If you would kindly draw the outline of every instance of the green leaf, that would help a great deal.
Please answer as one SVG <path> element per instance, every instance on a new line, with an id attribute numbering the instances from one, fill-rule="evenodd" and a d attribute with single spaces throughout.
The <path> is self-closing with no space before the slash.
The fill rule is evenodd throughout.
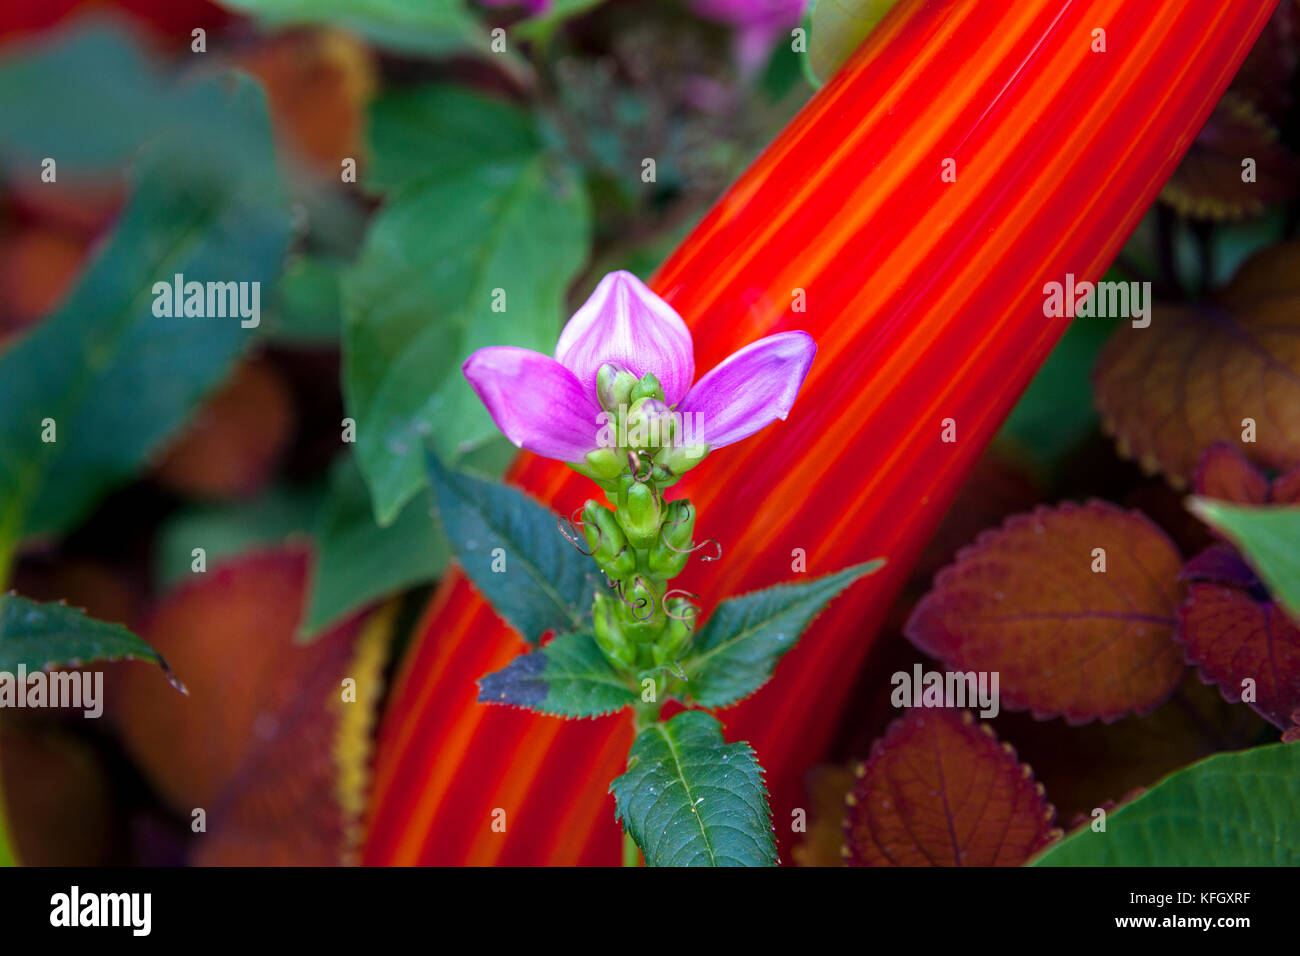
<path id="1" fill-rule="evenodd" d="M 73 171 L 100 170 L 124 162 L 172 113 L 172 97 L 166 77 L 142 56 L 130 35 L 114 25 L 98 24 L 92 28 L 43 38 L 29 50 L 15 51 L 0 64 L 0 127 L 5 130 L 0 152 L 14 175 L 32 181 L 44 156 L 56 158 L 60 183 Z M 112 82 L 94 81 L 94 77 L 112 77 Z"/>
<path id="2" fill-rule="evenodd" d="M 486 38 L 478 23 L 460 0 L 217 0 L 221 5 L 237 12 L 258 17 L 274 27 L 307 24 L 326 24 L 353 32 L 377 45 L 399 53 L 441 55 L 465 49 L 488 50 Z"/>
<path id="3" fill-rule="evenodd" d="M 373 102 L 368 113 L 368 153 L 372 158 L 365 173 L 365 189 L 383 193 L 420 180 L 456 176 L 464 169 L 488 160 L 526 162 L 538 153 L 542 145 L 529 113 L 501 99 L 453 85 L 431 85 L 390 93 Z"/>
<path id="4" fill-rule="evenodd" d="M 804 583 L 779 585 L 720 602 L 695 640 L 693 654 L 684 662 L 689 698 L 695 703 L 709 708 L 727 706 L 751 694 L 769 680 L 777 662 L 794 644 L 825 605 L 851 584 L 886 564 L 882 558 Z"/>
<path id="5" fill-rule="evenodd" d="M 358 261 L 344 284 L 344 391 L 349 412 L 357 421 L 357 450 L 380 524 L 388 524 L 424 483 L 420 457 L 428 435 L 448 461 L 497 435 L 495 424 L 461 373 L 462 362 L 476 349 L 491 345 L 515 345 L 551 354 L 559 334 L 564 291 L 587 252 L 589 224 L 584 192 L 566 167 L 552 167 L 544 156 L 534 155 L 526 160 L 485 157 L 399 191 L 375 220 Z M 496 288 L 504 292 L 504 311 L 493 310 Z"/>
<path id="6" fill-rule="evenodd" d="M 133 659 L 152 661 L 162 668 L 172 685 L 184 691 L 161 655 L 148 644 L 121 625 L 98 621 L 88 617 L 80 610 L 59 603 L 39 603 L 12 593 L 0 596 L 0 671 L 14 673 L 20 666 L 30 672 L 57 667 L 81 667 L 93 661 L 110 661 Z"/>
<path id="7" fill-rule="evenodd" d="M 1300 507 L 1258 506 L 1239 505 L 1207 498 L 1189 497 L 1188 508 L 1201 519 L 1222 533 L 1239 548 L 1248 562 L 1268 587 L 1271 594 L 1296 620 L 1300 622 Z"/>
<path id="8" fill-rule="evenodd" d="M 807 59 L 812 78 L 820 85 L 826 83 L 831 77 L 856 50 L 895 4 L 898 0 L 817 0 L 808 17 L 809 27 Z"/>
<path id="9" fill-rule="evenodd" d="M 629 678 L 614 669 L 588 633 L 561 634 L 541 649 L 518 657 L 503 669 L 481 678 L 478 702 L 511 705 L 554 716 L 578 718 L 609 714 L 635 704 L 638 698 Z"/>
<path id="10" fill-rule="evenodd" d="M 315 528 L 316 557 L 313 565 L 306 614 L 299 639 L 317 636 L 333 622 L 372 601 L 413 585 L 430 581 L 441 573 L 451 552 L 445 537 L 431 515 L 432 497 L 427 489 L 408 502 L 392 524 L 382 528 L 375 522 L 368 492 L 354 458 L 349 455 L 340 460 L 333 469 L 330 488 Z"/>
<path id="11" fill-rule="evenodd" d="M 1050 470 L 1069 452 L 1085 440 L 1098 426 L 1098 418 L 1092 398 L 1091 370 L 1102 347 L 1120 321 L 1097 318 L 1084 318 L 1070 325 L 1007 418 L 998 434 L 999 440 L 1012 444 L 1018 453 Z M 1113 273 L 1108 273 L 1106 279 L 1118 279 Z"/>
<path id="12" fill-rule="evenodd" d="M 648 866 L 772 866 L 778 862 L 763 774 L 751 747 L 745 743 L 726 744 L 718 720 L 703 711 L 685 711 L 666 722 L 657 722 L 640 732 L 631 746 L 627 771 L 612 782 L 610 789 L 616 799 L 618 817 L 643 852 Z"/>
<path id="13" fill-rule="evenodd" d="M 568 542 L 560 532 L 554 514 L 517 489 L 447 468 L 436 453 L 429 449 L 425 459 L 441 524 L 463 569 L 500 616 L 526 640 L 535 644 L 549 629 L 561 633 L 580 630 L 583 619 L 589 611 L 595 584 L 595 566 Z"/>
<path id="14" fill-rule="evenodd" d="M 1172 775 L 1151 790 L 1108 815 L 1104 833 L 1085 828 L 1045 851 L 1030 865 L 1043 866 L 1300 866 L 1300 773 L 1300 743 L 1267 745 L 1240 753 L 1218 754 Z"/>
<path id="15" fill-rule="evenodd" d="M 243 328 L 239 317 L 161 317 L 154 315 L 152 286 L 182 272 L 188 281 L 245 281 L 269 284 L 278 269 L 287 240 L 287 220 L 276 173 L 264 103 L 256 86 L 244 79 L 233 87 L 214 79 L 187 89 L 190 104 L 204 116 L 224 116 L 229 126 L 212 128 L 205 137 L 155 143 L 137 176 L 138 187 L 111 238 L 59 310 L 0 356 L 0 530 L 0 546 L 20 528 L 28 533 L 59 533 L 83 518 L 105 492 L 131 477 L 223 376 L 255 330 Z M 259 129 L 260 150 L 244 153 L 242 131 Z M 46 419 L 54 420 L 54 441 L 47 441 Z"/>
<path id="16" fill-rule="evenodd" d="M 341 280 L 344 264 L 337 260 L 323 257 L 301 256 L 288 263 L 277 284 L 274 296 L 262 322 L 263 334 L 270 339 L 293 346 L 336 346 L 341 337 Z"/>

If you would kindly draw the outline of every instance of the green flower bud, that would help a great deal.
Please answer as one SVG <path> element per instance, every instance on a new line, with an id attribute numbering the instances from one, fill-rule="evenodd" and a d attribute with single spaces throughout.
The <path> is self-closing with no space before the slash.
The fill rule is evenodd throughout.
<path id="1" fill-rule="evenodd" d="M 657 377 L 652 373 L 646 373 L 631 389 L 629 397 L 630 404 L 644 398 L 654 398 L 661 402 L 665 401 L 665 394 Z"/>
<path id="2" fill-rule="evenodd" d="M 695 509 L 689 500 L 679 499 L 668 503 L 662 532 L 651 548 L 648 558 L 649 573 L 665 578 L 671 578 L 681 573 L 687 562 L 694 532 Z"/>
<path id="3" fill-rule="evenodd" d="M 598 399 L 602 407 L 608 411 L 617 412 L 620 407 L 633 403 L 632 391 L 638 384 L 636 377 L 624 368 L 614 363 L 605 363 L 599 369 L 596 378 Z"/>
<path id="4" fill-rule="evenodd" d="M 680 660 L 684 656 L 690 645 L 693 631 L 689 624 L 685 621 L 670 616 L 667 628 L 661 640 L 656 643 L 652 649 L 653 660 L 656 665 L 661 666 Z M 674 614 L 681 614 L 686 602 L 672 601 Z"/>
<path id="5" fill-rule="evenodd" d="M 610 446 L 587 453 L 586 458 L 586 467 L 591 476 L 598 480 L 609 481 L 617 479 L 625 470 L 627 466 L 625 459 L 620 457 L 616 450 Z"/>
<path id="6" fill-rule="evenodd" d="M 679 476 L 699 464 L 707 456 L 709 449 L 708 444 L 683 445 L 671 444 L 658 450 L 654 457 L 655 465 L 662 468 L 674 476 Z"/>
<path id="7" fill-rule="evenodd" d="M 660 505 L 657 493 L 647 482 L 631 481 L 625 491 L 620 490 L 618 519 L 629 540 L 633 547 L 642 550 L 652 547 L 658 535 L 661 517 Z"/>
<path id="8" fill-rule="evenodd" d="M 609 597 L 597 593 L 593 606 L 593 635 L 596 643 L 608 660 L 617 667 L 631 669 L 636 666 L 637 657 L 636 648 L 623 634 L 616 611 Z"/>

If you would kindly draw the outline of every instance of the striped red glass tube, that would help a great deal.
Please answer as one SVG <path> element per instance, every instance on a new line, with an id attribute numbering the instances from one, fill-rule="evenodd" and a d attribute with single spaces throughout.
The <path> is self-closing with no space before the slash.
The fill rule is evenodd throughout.
<path id="1" fill-rule="evenodd" d="M 700 506 L 699 532 L 724 544 L 721 562 L 693 565 L 680 581 L 710 604 L 730 595 L 793 578 L 792 553 L 803 548 L 809 577 L 880 555 L 891 563 L 831 605 L 756 696 L 720 714 L 729 740 L 748 739 L 768 772 L 777 834 L 788 851 L 792 807 L 803 805 L 802 776 L 822 757 L 864 655 L 874 641 L 902 639 L 877 628 L 900 582 L 968 470 L 1064 329 L 1063 320 L 1043 317 L 1043 284 L 1068 274 L 1095 280 L 1112 260 L 1222 94 L 1275 5 L 1270 0 L 905 0 L 721 200 L 654 277 L 651 285 L 680 311 L 692 329 L 701 371 L 755 338 L 788 329 L 807 329 L 819 343 L 818 357 L 788 420 L 712 456 L 678 486 Z M 442 581 L 401 672 L 381 727 L 365 861 L 376 864 L 617 864 L 621 837 L 606 784 L 623 769 L 632 729 L 624 718 L 568 722 L 475 702 L 477 680 L 525 649 L 459 574 Z M 525 454 L 510 479 L 565 514 L 595 492 L 594 486 L 563 467 Z M 944 419 L 955 421 L 957 442 L 940 441 Z M 505 833 L 490 826 L 498 808 L 505 811 Z M 806 313 L 791 311 L 798 289 L 804 291 Z M 955 183 L 940 175 L 948 159 L 955 163 Z"/>

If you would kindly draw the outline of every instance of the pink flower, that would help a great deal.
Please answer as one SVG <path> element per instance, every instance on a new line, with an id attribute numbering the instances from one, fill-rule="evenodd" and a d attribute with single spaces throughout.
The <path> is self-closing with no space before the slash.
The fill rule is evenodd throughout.
<path id="1" fill-rule="evenodd" d="M 786 418 L 815 355 L 816 345 L 807 332 L 795 331 L 768 336 L 738 350 L 692 385 L 695 373 L 692 337 L 680 316 L 631 273 L 620 271 L 605 276 L 590 297 L 569 320 L 560 337 L 554 358 L 526 349 L 506 346 L 482 348 L 466 359 L 462 370 L 503 433 L 516 445 L 546 457 L 568 462 L 581 462 L 601 445 L 597 436 L 607 418 L 597 392 L 597 374 L 604 365 L 629 372 L 634 378 L 654 375 L 662 387 L 663 403 L 681 416 L 694 415 L 694 440 L 715 449 L 744 439 L 774 421 Z"/>

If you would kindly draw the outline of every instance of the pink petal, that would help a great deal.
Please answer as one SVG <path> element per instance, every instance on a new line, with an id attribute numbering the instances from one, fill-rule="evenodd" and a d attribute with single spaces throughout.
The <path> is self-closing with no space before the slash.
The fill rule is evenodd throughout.
<path id="1" fill-rule="evenodd" d="M 564 328 L 556 348 L 555 357 L 562 365 L 571 370 L 594 396 L 597 370 L 607 361 L 620 364 L 639 377 L 652 372 L 660 381 L 668 404 L 675 404 L 684 396 L 694 377 L 693 342 L 684 321 L 674 310 L 631 273 L 618 271 L 605 276 L 590 297 L 574 314 Z"/>
<path id="2" fill-rule="evenodd" d="M 777 419 L 786 419 L 815 356 L 816 344 L 807 332 L 793 331 L 769 336 L 738 350 L 709 372 L 692 388 L 677 410 L 683 413 L 696 413 L 696 440 L 706 442 L 712 450 L 746 438 Z"/>
<path id="3" fill-rule="evenodd" d="M 573 373 L 548 356 L 518 347 L 499 346 L 478 349 L 464 363 L 461 369 L 499 428 L 512 443 L 546 457 L 567 462 L 581 461 L 587 452 L 595 449 L 601 411 L 595 403 L 594 393 L 583 387 Z"/>

